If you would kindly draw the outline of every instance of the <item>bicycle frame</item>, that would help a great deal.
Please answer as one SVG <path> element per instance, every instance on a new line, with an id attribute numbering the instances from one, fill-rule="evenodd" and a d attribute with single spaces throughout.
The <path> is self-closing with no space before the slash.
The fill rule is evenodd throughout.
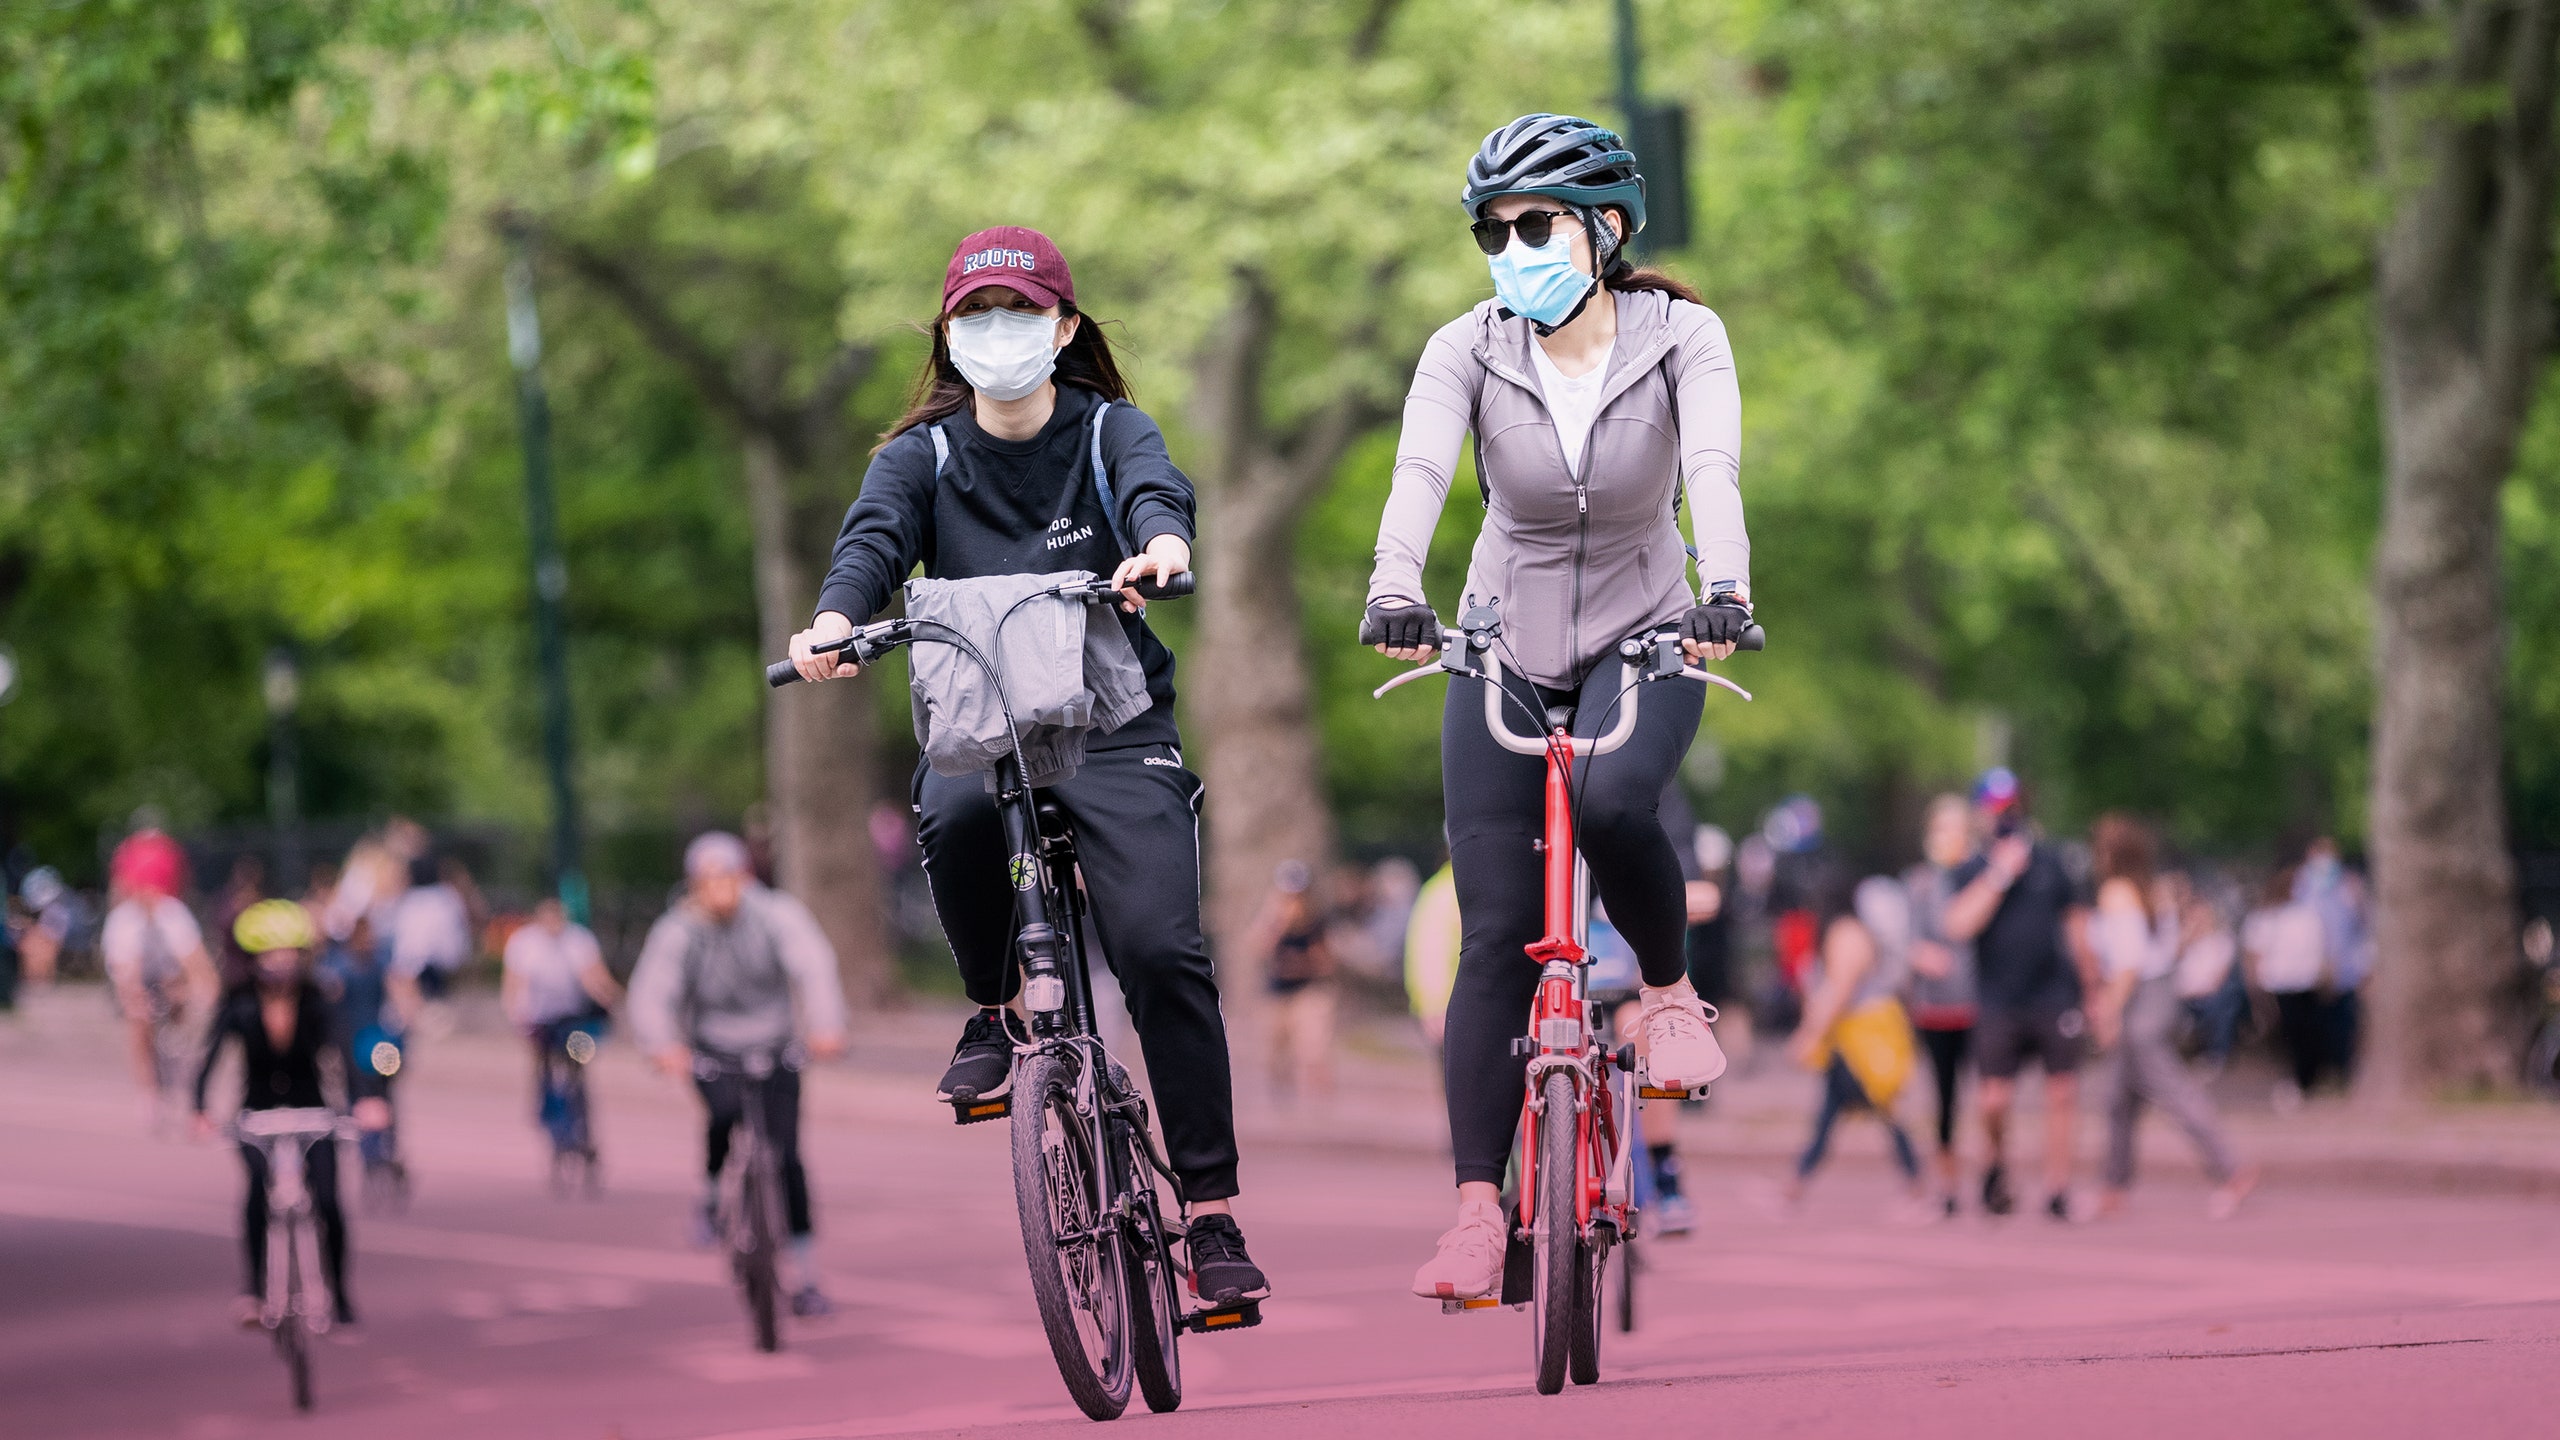
<path id="1" fill-rule="evenodd" d="M 1437 663 L 1417 668 L 1376 688 L 1373 698 L 1435 671 L 1476 678 L 1484 684 L 1484 722 L 1498 745 L 1516 754 L 1542 756 L 1545 766 L 1542 840 L 1544 932 L 1525 951 L 1542 968 L 1525 1035 L 1513 1043 L 1528 1060 L 1519 1136 L 1518 1232 L 1536 1234 L 1541 1126 L 1569 1124 L 1575 1128 L 1575 1228 L 1584 1243 L 1603 1248 L 1635 1235 L 1633 1123 L 1640 1096 L 1632 1044 L 1602 1045 L 1606 1031 L 1588 989 L 1590 877 L 1574 836 L 1573 768 L 1618 750 L 1634 732 L 1644 684 L 1677 676 L 1713 683 L 1749 699 L 1749 693 L 1726 678 L 1685 664 L 1676 634 L 1630 637 L 1618 646 L 1623 684 L 1616 720 L 1603 735 L 1576 738 L 1564 725 L 1549 724 L 1540 736 L 1522 736 L 1506 723 L 1502 667 L 1493 650 L 1501 625 L 1491 606 L 1471 608 L 1455 631 L 1444 627 Z M 1544 1082 L 1559 1071 L 1571 1076 L 1576 1109 L 1571 1117 L 1545 1114 Z M 1492 1307 L 1514 1297 L 1443 1301 L 1445 1312 Z M 1743 648 L 1761 647 L 1755 626 Z"/>

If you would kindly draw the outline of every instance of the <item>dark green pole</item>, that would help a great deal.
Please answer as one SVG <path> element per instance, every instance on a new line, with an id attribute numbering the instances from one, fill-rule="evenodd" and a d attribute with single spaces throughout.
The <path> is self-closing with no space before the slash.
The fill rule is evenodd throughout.
<path id="1" fill-rule="evenodd" d="M 530 258 L 530 236 L 516 226 L 507 231 L 510 253 L 505 275 L 509 356 L 515 371 L 525 472 L 537 650 L 544 703 L 544 746 L 553 806 L 553 863 L 560 897 L 573 919 L 584 924 L 589 918 L 589 894 L 581 862 L 581 833 L 572 770 L 572 731 L 563 610 L 567 585 L 566 565 L 559 548 L 550 458 L 550 416 L 539 372 L 541 345 Z"/>
<path id="2" fill-rule="evenodd" d="M 1619 105 L 1630 131 L 1641 124 L 1641 95 L 1634 0 L 1614 0 L 1616 77 Z"/>

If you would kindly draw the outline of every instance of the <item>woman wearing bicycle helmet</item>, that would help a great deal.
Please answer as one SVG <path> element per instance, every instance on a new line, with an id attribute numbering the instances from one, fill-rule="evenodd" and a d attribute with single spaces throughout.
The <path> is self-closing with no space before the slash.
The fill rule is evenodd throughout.
<path id="1" fill-rule="evenodd" d="M 1586 119 L 1538 113 L 1494 130 L 1469 165 L 1462 201 L 1497 292 L 1431 338 L 1407 398 L 1390 496 L 1381 523 L 1361 640 L 1398 659 L 1428 660 L 1441 637 L 1421 584 L 1424 559 L 1470 431 L 1487 511 L 1466 584 L 1465 606 L 1493 606 L 1502 620 L 1498 649 L 1518 730 L 1536 730 L 1547 707 L 1573 705 L 1575 735 L 1599 735 L 1615 721 L 1621 683 L 1615 646 L 1628 635 L 1676 632 L 1690 660 L 1725 658 L 1751 622 L 1747 543 L 1738 489 L 1739 397 L 1723 323 L 1677 280 L 1631 266 L 1624 246 L 1645 224 L 1644 183 L 1618 136 Z M 1539 974 L 1523 950 L 1541 934 L 1543 760 L 1501 750 L 1486 729 L 1479 680 L 1453 679 L 1443 721 L 1444 804 L 1465 938 L 1446 1023 L 1446 1087 L 1459 1196 L 1459 1221 L 1416 1277 L 1417 1294 L 1443 1298 L 1490 1295 L 1500 1286 L 1506 1227 L 1497 1198 L 1524 1093 L 1524 1060 L 1514 1052 Z M 1637 728 L 1623 748 L 1580 769 L 1577 837 L 1603 904 L 1639 960 L 1650 1078 L 1666 1088 L 1703 1087 L 1725 1068 L 1704 1007 L 1685 975 L 1683 873 L 1655 808 L 1699 724 L 1705 686 L 1677 679 L 1646 686 Z M 1689 586 L 1677 516 L 1686 504 L 1705 598 Z"/>
<path id="2" fill-rule="evenodd" d="M 1133 404 L 1103 333 L 1078 310 L 1069 269 L 1051 240 L 1034 230 L 1004 225 L 964 238 L 947 267 L 931 348 L 907 410 L 872 456 L 859 497 L 845 516 L 813 625 L 792 639 L 791 657 L 805 680 L 849 677 L 857 667 L 811 650 L 883 609 L 918 563 L 938 579 L 1089 570 L 1125 587 L 1189 571 L 1194 489 L 1169 459 L 1159 427 Z M 1150 707 L 1114 731 L 1091 735 L 1082 767 L 1046 791 L 1077 825 L 1079 867 L 1153 1078 L 1169 1158 L 1192 1216 L 1187 1243 L 1196 1293 L 1216 1305 L 1268 1293 L 1229 1211 L 1238 1189 L 1228 1046 L 1200 920 L 1197 815 L 1204 787 L 1183 765 L 1174 713 L 1173 656 L 1146 625 L 1135 590 L 1125 590 L 1120 620 L 1144 669 Z M 979 776 L 946 777 L 919 763 L 912 793 L 933 899 L 978 1013 L 967 1022 L 939 1093 L 942 1100 L 984 1100 L 1007 1094 L 1015 1031 L 1007 1010 L 1020 982 L 1012 951 L 1014 906 L 999 815 Z"/>
<path id="3" fill-rule="evenodd" d="M 213 1127 L 206 1113 L 208 1084 L 225 1045 L 237 1040 L 244 1058 L 241 1110 L 325 1108 L 322 1058 L 337 1055 L 328 1000 L 308 974 L 308 957 L 320 938 L 307 911 L 295 902 L 273 898 L 246 907 L 234 924 L 234 939 L 253 965 L 251 978 L 229 989 L 220 1004 L 194 1084 L 195 1127 L 199 1136 L 210 1136 Z M 308 1147 L 304 1179 L 316 1218 L 323 1267 L 338 1324 L 356 1320 L 345 1274 L 348 1237 L 338 1196 L 336 1143 L 324 1139 Z M 244 1292 L 236 1310 L 243 1327 L 256 1325 L 266 1295 L 269 1179 L 266 1153 L 245 1139 L 239 1146 L 247 1176 L 243 1213 Z"/>

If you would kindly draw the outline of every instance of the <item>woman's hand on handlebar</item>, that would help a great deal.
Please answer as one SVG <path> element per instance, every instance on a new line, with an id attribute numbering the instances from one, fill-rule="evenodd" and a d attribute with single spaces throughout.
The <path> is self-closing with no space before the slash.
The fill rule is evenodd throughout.
<path id="1" fill-rule="evenodd" d="M 816 644 L 839 640 L 853 633 L 855 625 L 849 618 L 838 612 L 822 611 L 815 618 L 811 627 L 796 634 L 790 642 L 790 659 L 803 680 L 814 682 L 839 678 L 850 678 L 858 673 L 859 665 L 840 659 L 841 652 L 825 655 L 812 654 L 812 647 Z"/>
<path id="2" fill-rule="evenodd" d="M 1378 653 L 1405 662 L 1428 662 L 1436 656 L 1440 628 L 1436 613 L 1428 608 L 1391 598 L 1383 598 L 1370 604 L 1364 617 L 1363 640 L 1371 641 Z"/>
<path id="3" fill-rule="evenodd" d="M 1703 660 L 1721 661 L 1732 655 L 1752 622 L 1751 611 L 1737 604 L 1711 603 L 1692 607 L 1681 620 L 1682 651 L 1685 659 L 1693 664 Z"/>
<path id="4" fill-rule="evenodd" d="M 1158 587 L 1190 569 L 1191 553 L 1189 544 L 1174 534 L 1160 534 L 1146 544 L 1141 554 L 1124 559 L 1113 573 L 1112 583 L 1120 589 L 1122 610 L 1133 613 L 1143 612 L 1145 601 L 1132 586 L 1150 578 Z"/>

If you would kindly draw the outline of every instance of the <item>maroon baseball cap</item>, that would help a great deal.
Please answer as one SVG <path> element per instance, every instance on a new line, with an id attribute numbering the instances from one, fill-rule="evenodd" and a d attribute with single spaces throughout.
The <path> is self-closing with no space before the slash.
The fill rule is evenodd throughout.
<path id="1" fill-rule="evenodd" d="M 1017 226 L 998 226 L 976 232 L 961 241 L 947 267 L 942 307 L 946 315 L 967 293 L 996 284 L 1012 288 L 1047 306 L 1074 302 L 1072 281 L 1065 261 L 1049 238 L 1034 229 Z"/>

